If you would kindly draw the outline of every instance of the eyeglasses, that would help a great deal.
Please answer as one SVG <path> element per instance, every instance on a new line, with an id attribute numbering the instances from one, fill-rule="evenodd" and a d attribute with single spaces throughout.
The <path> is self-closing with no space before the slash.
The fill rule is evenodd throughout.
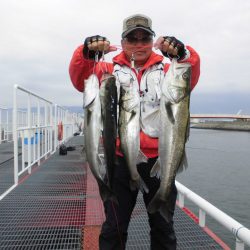
<path id="1" fill-rule="evenodd" d="M 135 44 L 139 42 L 140 42 L 144 44 L 146 44 L 152 41 L 152 36 L 147 36 L 139 39 L 139 38 L 131 36 L 126 37 L 124 38 L 128 43 Z"/>

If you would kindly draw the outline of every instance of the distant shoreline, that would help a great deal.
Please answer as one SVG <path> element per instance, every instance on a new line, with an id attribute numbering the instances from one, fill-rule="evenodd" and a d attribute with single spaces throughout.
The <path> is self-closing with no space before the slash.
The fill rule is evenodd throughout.
<path id="1" fill-rule="evenodd" d="M 204 121 L 206 122 L 192 123 L 191 124 L 191 128 L 202 129 L 207 129 L 224 130 L 243 131 L 250 131 L 250 121 Z"/>

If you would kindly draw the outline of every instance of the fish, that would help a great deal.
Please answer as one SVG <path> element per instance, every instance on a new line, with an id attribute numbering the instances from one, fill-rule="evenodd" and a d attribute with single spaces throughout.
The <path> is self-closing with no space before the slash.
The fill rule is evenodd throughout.
<path id="1" fill-rule="evenodd" d="M 113 176 L 114 171 L 116 156 L 116 151 L 117 127 L 117 118 L 118 96 L 116 82 L 116 77 L 109 73 L 104 73 L 101 80 L 100 94 L 101 106 L 102 121 L 103 127 L 102 134 L 104 150 L 104 154 L 105 158 L 107 173 L 107 179 L 108 185 L 112 190 Z"/>
<path id="2" fill-rule="evenodd" d="M 156 175 L 160 176 L 160 184 L 159 188 L 147 207 L 147 211 L 150 213 L 160 212 L 163 217 L 168 221 L 170 217 L 169 204 L 170 203 L 169 198 L 171 191 L 177 172 L 183 171 L 187 166 L 187 162 L 185 150 L 185 144 L 189 137 L 190 109 L 190 97 L 191 89 L 190 85 L 191 79 L 191 65 L 188 63 L 178 63 L 176 59 L 173 59 L 169 69 L 164 78 L 161 88 L 162 91 L 160 103 L 160 119 L 159 142 L 158 151 L 159 157 L 156 163 L 153 167 L 150 174 L 152 177 Z"/>
<path id="3" fill-rule="evenodd" d="M 88 79 L 83 82 L 85 87 L 84 92 L 84 132 L 85 142 L 86 158 L 91 171 L 97 182 L 99 188 L 99 192 L 101 197 L 104 202 L 108 200 L 112 201 L 117 202 L 115 195 L 105 182 L 104 179 L 101 168 L 102 166 L 101 160 L 99 155 L 99 151 L 101 132 L 102 127 L 101 110 L 101 105 L 99 91 L 99 80 L 95 74 L 91 74 Z"/>
<path id="4" fill-rule="evenodd" d="M 138 89 L 133 84 L 129 84 L 131 85 L 127 86 L 120 85 L 119 109 L 118 132 L 121 144 L 120 146 L 130 173 L 130 189 L 133 190 L 139 189 L 143 192 L 148 192 L 148 188 L 142 179 L 137 170 L 138 157 L 141 155 L 140 150 L 140 97 Z"/>

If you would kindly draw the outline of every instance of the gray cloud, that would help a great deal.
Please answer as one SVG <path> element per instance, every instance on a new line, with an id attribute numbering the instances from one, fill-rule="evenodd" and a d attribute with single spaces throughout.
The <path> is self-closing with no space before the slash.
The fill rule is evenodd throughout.
<path id="1" fill-rule="evenodd" d="M 201 74 L 200 81 L 194 92 L 196 96 L 210 96 L 219 94 L 219 96 L 230 95 L 235 92 L 239 96 L 242 92 L 242 98 L 246 98 L 247 93 L 250 94 L 249 82 L 250 76 L 249 70 L 250 60 L 250 43 L 248 23 L 250 19 L 250 1 L 238 0 L 200 1 L 196 0 L 186 1 L 177 0 L 173 2 L 165 1 L 150 2 L 129 0 L 125 1 L 113 0 L 96 2 L 76 0 L 33 0 L 1 0 L 0 5 L 0 29 L 1 33 L 0 48 L 0 75 L 1 93 L 0 106 L 11 106 L 13 84 L 18 84 L 60 105 L 67 105 L 82 106 L 81 94 L 74 89 L 70 81 L 68 73 L 68 66 L 74 49 L 83 42 L 87 35 L 102 34 L 108 37 L 112 44 L 119 45 L 123 19 L 127 16 L 136 13 L 143 13 L 152 17 L 154 29 L 157 35 L 173 35 L 193 47 L 199 52 L 201 59 Z M 114 54 L 107 56 L 107 60 L 111 59 Z"/>

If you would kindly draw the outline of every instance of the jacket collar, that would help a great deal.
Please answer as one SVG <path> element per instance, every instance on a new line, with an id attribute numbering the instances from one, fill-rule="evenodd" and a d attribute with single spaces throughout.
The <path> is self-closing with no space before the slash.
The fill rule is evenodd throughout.
<path id="1" fill-rule="evenodd" d="M 142 70 L 147 69 L 151 66 L 157 63 L 159 63 L 163 61 L 163 56 L 160 55 L 155 53 L 156 52 L 152 52 L 149 58 L 143 67 Z M 129 62 L 124 52 L 123 50 L 122 52 L 113 58 L 113 62 L 122 66 L 123 65 L 125 65 L 129 67 L 131 66 L 130 61 Z"/>

